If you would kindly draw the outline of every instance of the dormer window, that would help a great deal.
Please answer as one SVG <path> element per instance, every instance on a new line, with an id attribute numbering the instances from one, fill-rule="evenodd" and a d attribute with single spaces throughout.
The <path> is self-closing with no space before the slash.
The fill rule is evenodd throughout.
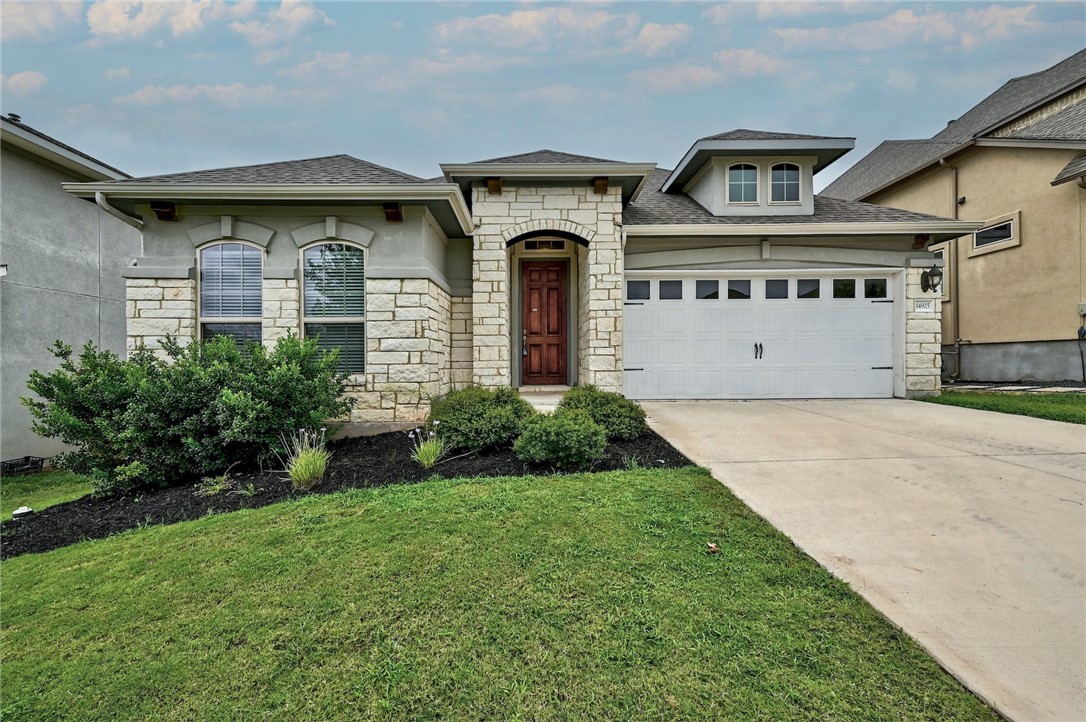
<path id="1" fill-rule="evenodd" d="M 798 165 L 791 163 L 779 163 L 772 166 L 771 171 L 771 203 L 798 203 L 800 199 L 800 169 Z"/>
<path id="2" fill-rule="evenodd" d="M 755 165 L 743 163 L 729 166 L 728 171 L 728 197 L 727 202 L 732 204 L 739 203 L 757 204 L 758 200 L 758 170 Z"/>

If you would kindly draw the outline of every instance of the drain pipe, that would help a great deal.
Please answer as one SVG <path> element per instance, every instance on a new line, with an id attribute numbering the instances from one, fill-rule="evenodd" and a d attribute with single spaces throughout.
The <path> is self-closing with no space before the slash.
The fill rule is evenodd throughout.
<path id="1" fill-rule="evenodd" d="M 954 339 L 954 351 L 944 353 L 954 356 L 955 363 L 953 372 L 950 376 L 951 381 L 956 381 L 960 378 L 961 368 L 960 352 L 962 343 L 969 343 L 971 342 L 960 338 L 960 323 L 961 293 L 958 281 L 958 239 L 954 238 L 947 249 L 953 249 L 950 278 L 945 281 L 952 284 L 952 293 L 956 296 L 955 307 L 952 322 L 952 335 Z M 951 194 L 951 203 L 954 219 L 959 221 L 958 172 L 957 166 L 947 163 L 945 159 L 940 159 L 939 163 L 941 167 L 952 171 Z"/>
<path id="2" fill-rule="evenodd" d="M 113 206 L 109 204 L 105 194 L 101 192 L 95 192 L 95 200 L 98 206 L 105 212 L 139 231 L 142 232 L 144 224 L 141 220 L 131 217 Z"/>

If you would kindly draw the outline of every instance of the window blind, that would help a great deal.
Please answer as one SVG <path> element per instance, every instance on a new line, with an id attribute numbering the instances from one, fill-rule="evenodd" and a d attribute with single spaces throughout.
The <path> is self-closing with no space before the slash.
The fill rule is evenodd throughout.
<path id="1" fill-rule="evenodd" d="M 306 250 L 304 254 L 304 284 L 303 293 L 304 313 L 305 317 L 363 317 L 365 312 L 364 254 L 363 250 L 342 244 L 323 244 Z"/>
<path id="2" fill-rule="evenodd" d="M 221 243 L 201 250 L 200 269 L 200 313 L 201 317 L 218 318 L 261 317 L 262 313 L 262 250 L 239 243 Z"/>

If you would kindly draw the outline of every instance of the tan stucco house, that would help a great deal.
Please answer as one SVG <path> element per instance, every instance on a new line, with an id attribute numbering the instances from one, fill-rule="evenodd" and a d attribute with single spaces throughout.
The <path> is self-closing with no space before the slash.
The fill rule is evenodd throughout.
<path id="1" fill-rule="evenodd" d="M 1046 70 L 1011 80 L 929 140 L 886 141 L 825 189 L 826 196 L 981 222 L 982 227 L 973 234 L 931 246 L 946 261 L 942 322 L 945 375 L 956 378 L 984 381 L 1086 381 L 1086 330 L 1086 171 L 1086 49 Z"/>
<path id="2" fill-rule="evenodd" d="M 167 334 L 188 338 L 222 334 L 269 343 L 290 332 L 343 348 L 343 369 L 351 374 L 354 422 L 376 424 L 411 422 L 426 414 L 427 400 L 464 384 L 523 387 L 590 383 L 640 399 L 878 397 L 927 395 L 939 391 L 939 293 L 922 290 L 921 277 L 935 262 L 929 246 L 975 231 L 975 223 L 814 195 L 812 176 L 852 148 L 854 139 L 738 130 L 697 140 L 674 170 L 545 150 L 469 163 L 443 164 L 442 175 L 429 181 L 345 155 L 99 183 L 68 184 L 68 191 L 116 209 L 144 231 L 143 252 L 122 272 L 127 281 L 129 344 L 155 345 Z"/>

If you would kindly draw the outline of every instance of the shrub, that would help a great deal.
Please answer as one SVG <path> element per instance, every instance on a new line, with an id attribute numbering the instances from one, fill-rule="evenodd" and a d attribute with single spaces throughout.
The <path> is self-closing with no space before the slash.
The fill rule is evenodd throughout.
<path id="1" fill-rule="evenodd" d="M 522 435 L 516 442 L 514 449 L 518 458 L 531 463 L 549 465 L 557 469 L 574 470 L 585 469 L 602 456 L 607 442 L 605 430 L 584 412 L 559 412 L 552 415 L 539 416 L 525 423 Z"/>
<path id="2" fill-rule="evenodd" d="M 570 389 L 565 393 L 559 403 L 558 410 L 567 411 L 583 410 L 598 424 L 603 426 L 609 439 L 633 439 L 648 429 L 644 410 L 636 403 L 617 393 L 603 391 L 592 385 L 584 385 Z"/>
<path id="3" fill-rule="evenodd" d="M 323 479 L 331 453 L 325 447 L 325 430 L 315 431 L 301 429 L 283 442 L 287 448 L 285 466 L 293 487 L 298 490 L 309 490 Z"/>
<path id="4" fill-rule="evenodd" d="M 452 446 L 437 429 L 441 421 L 433 420 L 431 422 L 410 432 L 409 436 L 412 446 L 411 457 L 425 469 L 431 469 L 451 450 Z"/>
<path id="5" fill-rule="evenodd" d="M 475 386 L 451 392 L 432 406 L 431 420 L 440 423 L 442 435 L 452 447 L 466 451 L 473 451 L 508 446 L 520 433 L 525 421 L 535 415 L 535 410 L 512 388 L 497 388 L 491 389 Z"/>
<path id="6" fill-rule="evenodd" d="M 22 399 L 33 417 L 35 432 L 76 447 L 57 461 L 60 467 L 92 477 L 97 495 L 120 493 L 140 485 L 161 485 L 221 473 L 233 464 L 268 463 L 284 450 L 283 435 L 299 428 L 317 428 L 328 418 L 342 416 L 351 406 L 342 395 L 346 378 L 335 371 L 339 353 L 323 353 L 312 339 L 280 338 L 272 351 L 253 343 L 241 352 L 229 337 L 183 345 L 168 337 L 162 344 L 164 357 L 140 347 L 126 361 L 109 351 L 99 351 L 89 342 L 76 357 L 71 347 L 58 341 L 51 350 L 61 365 L 51 373 L 32 372 L 27 385 L 40 399 Z"/>

